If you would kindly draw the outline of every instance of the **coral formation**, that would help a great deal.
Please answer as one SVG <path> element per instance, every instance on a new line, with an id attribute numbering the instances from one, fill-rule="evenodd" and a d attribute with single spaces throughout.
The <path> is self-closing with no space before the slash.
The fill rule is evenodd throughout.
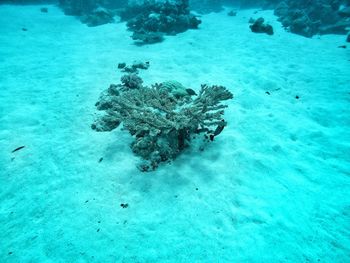
<path id="1" fill-rule="evenodd" d="M 226 14 L 229 16 L 236 16 L 237 15 L 237 11 L 233 10 L 230 11 Z"/>
<path id="2" fill-rule="evenodd" d="M 135 73 L 131 73 L 133 74 L 124 75 L 121 79 L 121 81 L 126 88 L 131 89 L 137 89 L 142 87 L 143 80 Z"/>
<path id="3" fill-rule="evenodd" d="M 127 21 L 127 26 L 129 30 L 133 32 L 132 38 L 135 40 L 137 44 L 150 44 L 163 41 L 165 35 L 175 35 L 190 29 L 196 29 L 201 22 L 197 17 L 189 12 L 189 0 L 178 0 L 173 2 L 167 1 L 163 2 L 149 1 L 143 1 L 141 5 L 140 3 L 130 4 L 121 14 L 122 21 Z"/>
<path id="4" fill-rule="evenodd" d="M 81 21 L 89 26 L 97 26 L 105 24 L 114 22 L 113 18 L 115 14 L 114 10 L 122 7 L 126 5 L 128 1 L 126 0 L 119 1 L 109 0 L 59 0 L 59 5 L 63 10 L 66 15 L 77 16 Z"/>
<path id="5" fill-rule="evenodd" d="M 111 13 L 106 9 L 100 7 L 94 10 L 90 13 L 81 17 L 81 21 L 91 27 L 97 26 L 105 24 L 114 22 L 113 14 Z"/>
<path id="6" fill-rule="evenodd" d="M 250 21 L 252 24 L 250 26 L 251 31 L 255 33 L 265 33 L 269 35 L 273 35 L 274 33 L 273 28 L 271 25 L 267 24 L 264 22 L 264 18 L 261 17 L 257 19 L 256 20 L 252 19 Z"/>
<path id="7" fill-rule="evenodd" d="M 157 83 L 149 87 L 142 86 L 142 82 L 139 82 L 137 86 L 132 86 L 122 81 L 122 84 L 115 85 L 111 85 L 107 91 L 103 92 L 96 106 L 98 110 L 105 111 L 106 114 L 101 116 L 91 127 L 98 131 L 110 131 L 116 128 L 121 122 L 135 139 L 131 146 L 133 152 L 145 160 L 139 167 L 142 171 L 148 171 L 156 169 L 160 163 L 173 160 L 187 147 L 194 136 L 203 133 L 207 139 L 213 140 L 215 136 L 219 135 L 227 123 L 223 119 L 224 109 L 228 106 L 221 103 L 234 97 L 232 93 L 222 86 L 215 86 L 202 85 L 198 95 L 191 89 L 187 89 L 180 83 L 176 81 L 167 81 L 159 84 Z M 128 73 L 128 75 L 122 77 L 122 80 L 136 77 L 138 73 Z"/>
<path id="8" fill-rule="evenodd" d="M 111 0 L 59 0 L 59 5 L 64 11 L 66 15 L 80 16 L 85 15 L 91 14 L 96 8 L 101 7 L 111 10 L 119 8 L 121 8 L 127 5 L 128 1 L 129 0 L 117 0 L 119 1 Z"/>
<path id="9" fill-rule="evenodd" d="M 310 37 L 316 34 L 327 34 L 332 33 L 341 34 L 345 34 L 350 26 L 349 14 L 346 12 L 350 3 L 345 1 L 325 0 L 310 1 L 296 0 L 285 0 L 276 5 L 275 9 L 275 13 L 279 18 L 283 26 L 293 33 L 299 34 L 308 37 Z M 345 5 L 345 7 L 341 6 Z"/>
<path id="10" fill-rule="evenodd" d="M 149 62 L 143 62 L 135 61 L 131 66 L 127 66 L 126 63 L 120 63 L 118 64 L 118 68 L 121 69 L 122 72 L 133 73 L 138 73 L 138 69 L 148 69 L 149 67 Z"/>
<path id="11" fill-rule="evenodd" d="M 94 10 L 97 6 L 98 5 L 98 1 L 94 0 L 59 0 L 59 4 L 60 6 L 64 11 L 66 15 L 69 15 L 80 16 L 88 14 Z"/>
<path id="12" fill-rule="evenodd" d="M 244 7 L 250 6 L 261 7 L 268 9 L 274 9 L 275 15 L 279 17 L 279 20 L 285 28 L 291 32 L 307 37 L 311 37 L 316 34 L 345 34 L 349 31 L 350 25 L 350 0 L 315 0 L 311 1 L 299 0 L 285 0 L 281 1 L 277 0 L 241 0 L 241 6 Z"/>

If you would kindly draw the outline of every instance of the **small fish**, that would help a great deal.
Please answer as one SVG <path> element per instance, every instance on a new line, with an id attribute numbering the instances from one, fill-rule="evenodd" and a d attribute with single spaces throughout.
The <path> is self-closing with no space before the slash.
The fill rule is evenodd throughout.
<path id="1" fill-rule="evenodd" d="M 219 124 L 214 132 L 213 136 L 218 136 L 223 130 L 226 124 L 225 120 L 222 120 L 222 124 Z"/>
<path id="2" fill-rule="evenodd" d="M 120 206 L 123 208 L 128 208 L 129 205 L 126 203 L 124 204 L 123 202 Z"/>
<path id="3" fill-rule="evenodd" d="M 186 93 L 187 91 L 188 95 L 193 96 L 193 95 L 197 95 L 195 91 L 192 89 L 188 88 L 187 90 L 186 88 Z"/>
<path id="4" fill-rule="evenodd" d="M 345 45 L 340 45 L 342 46 L 338 46 L 338 48 L 344 48 L 344 49 L 348 47 Z"/>
<path id="5" fill-rule="evenodd" d="M 22 149 L 26 147 L 25 146 L 21 146 L 17 148 L 12 151 L 12 153 L 13 153 Z"/>

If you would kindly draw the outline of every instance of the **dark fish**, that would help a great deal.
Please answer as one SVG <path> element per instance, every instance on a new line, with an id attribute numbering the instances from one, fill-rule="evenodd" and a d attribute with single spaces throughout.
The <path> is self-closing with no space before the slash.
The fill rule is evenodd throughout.
<path id="1" fill-rule="evenodd" d="M 197 95 L 196 92 L 192 89 L 188 88 L 187 90 L 186 88 L 187 93 L 191 96 Z"/>
<path id="2" fill-rule="evenodd" d="M 219 124 L 213 134 L 213 136 L 218 136 L 223 130 L 226 124 L 227 123 L 223 120 L 222 119 L 222 124 Z"/>
<path id="3" fill-rule="evenodd" d="M 26 147 L 25 146 L 21 146 L 17 148 L 12 151 L 12 153 L 13 153 L 22 149 Z"/>
<path id="4" fill-rule="evenodd" d="M 338 46 L 338 48 L 344 48 L 344 49 L 348 47 L 345 45 L 340 45 L 342 46 Z"/>
<path id="5" fill-rule="evenodd" d="M 124 204 L 123 202 L 120 206 L 123 208 L 128 208 L 129 205 L 126 203 Z"/>
<path id="6" fill-rule="evenodd" d="M 122 69 L 126 67 L 126 63 L 119 63 L 118 65 L 118 69 Z"/>

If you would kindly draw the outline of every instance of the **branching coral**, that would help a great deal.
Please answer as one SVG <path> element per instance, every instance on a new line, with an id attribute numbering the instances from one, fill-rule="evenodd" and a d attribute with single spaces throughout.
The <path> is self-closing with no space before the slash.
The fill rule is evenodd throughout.
<path id="1" fill-rule="evenodd" d="M 226 124 L 223 119 L 224 109 L 228 106 L 221 103 L 234 97 L 232 93 L 222 86 L 214 86 L 202 85 L 198 95 L 197 96 L 193 90 L 184 88 L 184 86 L 175 81 L 152 85 L 151 87 L 142 87 L 125 89 L 125 85 L 117 85 L 111 86 L 107 92 L 103 93 L 97 105 L 98 109 L 106 111 L 106 115 L 102 117 L 94 124 L 93 128 L 100 131 L 110 130 L 116 127 L 121 123 L 130 133 L 135 139 L 131 146 L 134 153 L 142 157 L 147 163 L 141 165 L 140 169 L 144 171 L 155 169 L 161 162 L 173 160 L 184 149 L 188 146 L 194 134 L 204 133 L 212 139 L 220 133 Z M 119 93 L 115 91 L 115 88 L 119 89 Z"/>

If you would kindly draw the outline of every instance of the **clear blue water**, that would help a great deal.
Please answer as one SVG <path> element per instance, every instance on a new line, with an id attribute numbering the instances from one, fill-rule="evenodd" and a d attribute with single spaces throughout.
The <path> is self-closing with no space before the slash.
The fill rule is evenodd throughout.
<path id="1" fill-rule="evenodd" d="M 203 15 L 199 30 L 192 30 L 173 36 L 166 36 L 165 41 L 152 45 L 138 46 L 134 44 L 124 22 L 88 27 L 74 17 L 67 16 L 55 5 L 47 5 L 48 13 L 39 12 L 42 6 L 29 5 L 25 6 L 0 5 L 0 262 L 345 262 L 350 262 L 350 141 L 349 48 L 337 48 L 344 44 L 344 35 L 327 35 L 308 38 L 286 32 L 271 11 L 240 10 L 235 17 L 227 17 L 227 10 Z M 98 114 L 95 105 L 102 91 L 112 83 L 119 82 L 121 74 L 116 68 L 119 62 L 131 63 L 135 60 L 150 61 L 151 67 L 142 73 L 145 85 L 168 80 L 176 80 L 198 92 L 201 83 L 224 85 L 235 95 L 225 111 L 226 128 L 203 152 L 191 146 L 170 164 L 163 164 L 154 172 L 142 173 L 136 167 L 140 159 L 129 148 L 133 138 L 121 127 L 111 132 L 99 133 L 91 129 L 91 124 Z M 255 34 L 249 30 L 247 19 L 262 16 L 274 27 L 275 35 Z"/>

